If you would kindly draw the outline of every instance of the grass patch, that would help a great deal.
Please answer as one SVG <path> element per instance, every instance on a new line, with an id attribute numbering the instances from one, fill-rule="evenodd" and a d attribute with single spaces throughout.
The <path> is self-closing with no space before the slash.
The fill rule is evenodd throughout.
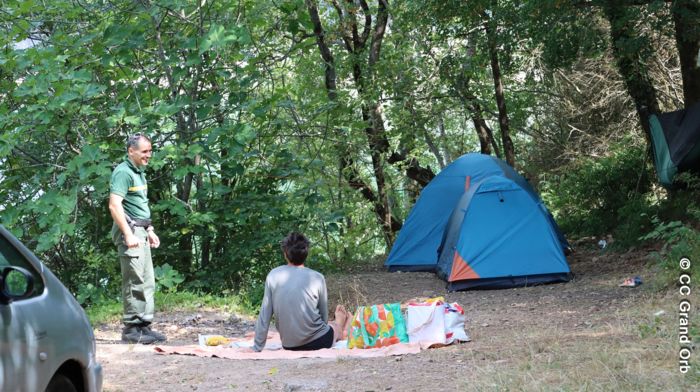
<path id="1" fill-rule="evenodd" d="M 528 328 L 513 333 L 511 341 L 494 343 L 469 352 L 465 356 L 469 372 L 463 373 L 465 389 L 480 391 L 584 391 L 641 390 L 678 391 L 696 390 L 700 382 L 700 358 L 696 352 L 692 353 L 690 373 L 680 374 L 678 367 L 678 324 L 677 309 L 678 295 L 672 290 L 663 295 L 655 294 L 638 298 L 635 305 L 599 319 L 592 315 L 593 327 L 575 328 L 559 326 Z M 700 317 L 696 312 L 692 317 L 691 324 L 700 325 Z M 691 333 L 694 342 L 700 337 Z M 690 301 L 699 300 L 696 294 Z"/>
<path id="2" fill-rule="evenodd" d="M 202 308 L 208 308 L 237 313 L 244 314 L 248 313 L 241 297 L 236 295 L 221 296 L 185 291 L 180 291 L 171 293 L 157 292 L 155 297 L 157 311 L 191 311 Z"/>
<path id="3" fill-rule="evenodd" d="M 653 338 L 639 340 L 624 332 L 627 328 L 605 327 L 595 331 L 588 336 L 577 336 L 558 342 L 551 341 L 551 337 L 556 331 L 530 331 L 523 346 L 503 351 L 499 357 L 508 359 L 505 363 L 499 364 L 495 360 L 488 365 L 477 365 L 474 373 L 477 377 L 469 383 L 477 390 L 520 391 L 549 391 L 568 390 L 575 391 L 642 390 L 662 390 L 669 391 L 692 390 L 698 381 L 698 373 L 683 375 L 677 370 L 677 351 L 672 340 Z"/>
<path id="4" fill-rule="evenodd" d="M 156 312 L 193 311 L 204 308 L 213 309 L 224 312 L 248 315 L 252 314 L 245 299 L 238 295 L 218 296 L 186 291 L 180 291 L 178 292 L 157 292 L 155 298 L 156 308 Z M 115 301 L 106 301 L 88 306 L 85 310 L 92 325 L 106 324 L 107 323 L 118 322 L 122 316 L 123 306 L 121 301 L 113 300 Z"/>
<path id="5" fill-rule="evenodd" d="M 121 302 L 113 301 L 104 301 L 97 304 L 93 304 L 86 307 L 85 311 L 93 327 L 96 325 L 105 324 L 117 321 L 120 319 L 122 312 L 123 306 Z"/>

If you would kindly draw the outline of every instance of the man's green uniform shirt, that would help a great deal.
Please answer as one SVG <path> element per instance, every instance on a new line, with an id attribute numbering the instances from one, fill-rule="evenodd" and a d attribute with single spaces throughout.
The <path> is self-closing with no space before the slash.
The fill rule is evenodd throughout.
<path id="1" fill-rule="evenodd" d="M 113 171 L 110 182 L 110 193 L 120 196 L 124 199 L 122 204 L 126 214 L 133 218 L 142 219 L 150 219 L 150 210 L 148 205 L 147 192 L 147 184 L 143 168 L 139 169 L 127 158 L 124 162 L 120 163 Z"/>

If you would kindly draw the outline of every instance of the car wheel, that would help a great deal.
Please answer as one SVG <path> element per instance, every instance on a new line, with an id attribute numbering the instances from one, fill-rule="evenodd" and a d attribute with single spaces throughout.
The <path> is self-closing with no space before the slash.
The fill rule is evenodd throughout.
<path id="1" fill-rule="evenodd" d="M 76 388 L 72 382 L 69 378 L 62 374 L 56 374 L 50 381 L 47 387 L 45 392 L 78 392 Z"/>

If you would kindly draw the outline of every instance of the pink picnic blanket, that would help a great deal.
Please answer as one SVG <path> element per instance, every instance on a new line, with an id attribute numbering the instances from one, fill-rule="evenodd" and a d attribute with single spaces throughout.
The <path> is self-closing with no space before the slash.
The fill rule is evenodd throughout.
<path id="1" fill-rule="evenodd" d="M 241 348 L 218 346 L 187 345 L 181 346 L 156 346 L 155 351 L 159 354 L 171 354 L 192 355 L 202 357 L 213 357 L 231 359 L 253 359 L 257 360 L 278 359 L 317 358 L 328 358 L 349 357 L 368 358 L 420 353 L 421 348 L 427 348 L 426 344 L 412 343 L 400 343 L 380 348 L 365 349 L 330 348 L 311 351 L 295 351 L 280 349 L 271 350 L 267 348 L 260 352 L 249 352 Z M 270 333 L 267 343 L 270 346 L 280 346 L 280 342 L 278 333 Z M 244 337 L 237 341 L 247 341 Z"/>

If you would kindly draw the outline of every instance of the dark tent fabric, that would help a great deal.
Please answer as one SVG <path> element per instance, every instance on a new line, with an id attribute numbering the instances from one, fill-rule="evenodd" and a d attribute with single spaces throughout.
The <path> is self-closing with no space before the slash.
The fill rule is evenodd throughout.
<path id="1" fill-rule="evenodd" d="M 700 102 L 686 109 L 657 115 L 650 115 L 650 126 L 655 166 L 659 182 L 666 187 L 672 187 L 675 174 L 687 171 L 700 172 Z"/>
<path id="2" fill-rule="evenodd" d="M 492 156 L 479 154 L 466 154 L 441 171 L 424 189 L 402 228 L 385 264 L 390 271 L 434 271 L 447 282 L 450 290 L 511 287 L 553 282 L 568 281 L 570 271 L 563 252 L 569 246 L 552 217 L 537 194 L 527 181 L 504 162 Z"/>

